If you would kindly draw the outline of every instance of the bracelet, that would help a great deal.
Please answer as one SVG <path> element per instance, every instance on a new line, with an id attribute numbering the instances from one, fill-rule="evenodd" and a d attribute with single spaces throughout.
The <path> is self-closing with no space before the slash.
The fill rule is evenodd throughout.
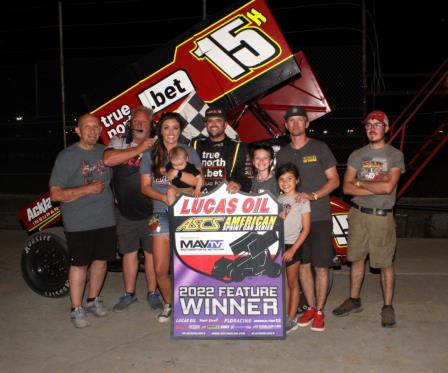
<path id="1" fill-rule="evenodd" d="M 318 194 L 316 192 L 312 192 L 311 194 L 316 202 L 317 199 L 318 201 Z"/>
<path id="2" fill-rule="evenodd" d="M 361 187 L 360 181 L 358 179 L 355 183 L 355 186 L 359 188 Z"/>

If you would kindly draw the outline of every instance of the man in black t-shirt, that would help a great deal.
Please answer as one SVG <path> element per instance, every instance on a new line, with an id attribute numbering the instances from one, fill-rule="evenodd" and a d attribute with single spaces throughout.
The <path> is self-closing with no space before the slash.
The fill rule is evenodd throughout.
<path id="1" fill-rule="evenodd" d="M 140 186 L 140 163 L 143 152 L 153 147 L 154 139 L 150 137 L 153 113 L 151 109 L 142 106 L 134 109 L 131 114 L 129 133 L 113 137 L 104 153 L 104 164 L 113 167 L 113 188 L 118 210 L 117 215 L 117 232 L 120 252 L 123 256 L 122 264 L 125 293 L 120 297 L 118 302 L 113 309 L 117 312 L 125 310 L 133 303 L 137 301 L 137 297 L 135 293 L 139 265 L 138 256 L 139 247 L 143 249 L 145 261 L 145 271 L 147 286 L 147 300 L 152 309 L 161 308 L 162 304 L 156 291 L 157 285 L 152 254 L 152 245 L 148 223 L 153 209 L 153 204 L 151 199 L 141 193 Z"/>
<path id="2" fill-rule="evenodd" d="M 197 152 L 201 160 L 203 174 L 205 181 L 202 190 L 204 194 L 209 192 L 224 181 L 228 182 L 227 190 L 231 193 L 236 193 L 240 190 L 249 193 L 251 184 L 245 172 L 248 155 L 247 145 L 243 142 L 232 140 L 225 134 L 225 130 L 228 124 L 226 116 L 223 110 L 218 107 L 209 107 L 205 112 L 206 121 L 205 126 L 209 136 L 201 136 L 192 140 L 191 145 Z"/>

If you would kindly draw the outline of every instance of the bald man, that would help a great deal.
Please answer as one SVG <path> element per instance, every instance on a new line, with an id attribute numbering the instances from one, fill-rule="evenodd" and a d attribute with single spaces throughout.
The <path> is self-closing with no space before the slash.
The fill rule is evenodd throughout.
<path id="1" fill-rule="evenodd" d="M 98 119 L 94 115 L 86 114 L 79 117 L 76 129 L 79 140 L 59 153 L 55 162 L 49 182 L 51 200 L 60 204 L 70 260 L 69 277 L 68 275 L 70 293 L 71 307 L 70 318 L 76 328 L 83 328 L 91 325 L 87 318 L 87 312 L 99 317 L 107 314 L 99 295 L 104 281 L 107 269 L 107 261 L 115 258 L 116 243 L 115 220 L 113 205 L 113 198 L 110 183 L 112 173 L 110 168 L 104 166 L 103 159 L 104 146 L 97 143 L 102 129 Z M 85 309 L 82 305 L 88 270 L 89 272 L 88 295 Z"/>

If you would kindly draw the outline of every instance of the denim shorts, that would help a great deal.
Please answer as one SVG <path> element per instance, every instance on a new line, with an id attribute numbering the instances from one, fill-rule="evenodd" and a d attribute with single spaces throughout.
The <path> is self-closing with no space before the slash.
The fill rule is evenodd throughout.
<path id="1" fill-rule="evenodd" d="M 168 213 L 155 213 L 150 217 L 149 221 L 150 235 L 154 237 L 155 236 L 169 235 L 169 224 Z"/>

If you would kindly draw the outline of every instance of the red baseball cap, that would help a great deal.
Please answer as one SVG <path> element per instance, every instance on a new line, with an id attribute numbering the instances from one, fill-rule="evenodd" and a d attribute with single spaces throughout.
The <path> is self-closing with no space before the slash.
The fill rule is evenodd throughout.
<path id="1" fill-rule="evenodd" d="M 389 120 L 387 116 L 383 111 L 375 110 L 374 110 L 367 115 L 363 122 L 363 123 L 367 123 L 368 120 L 374 119 L 379 121 L 384 124 L 384 125 L 389 126 Z"/>

